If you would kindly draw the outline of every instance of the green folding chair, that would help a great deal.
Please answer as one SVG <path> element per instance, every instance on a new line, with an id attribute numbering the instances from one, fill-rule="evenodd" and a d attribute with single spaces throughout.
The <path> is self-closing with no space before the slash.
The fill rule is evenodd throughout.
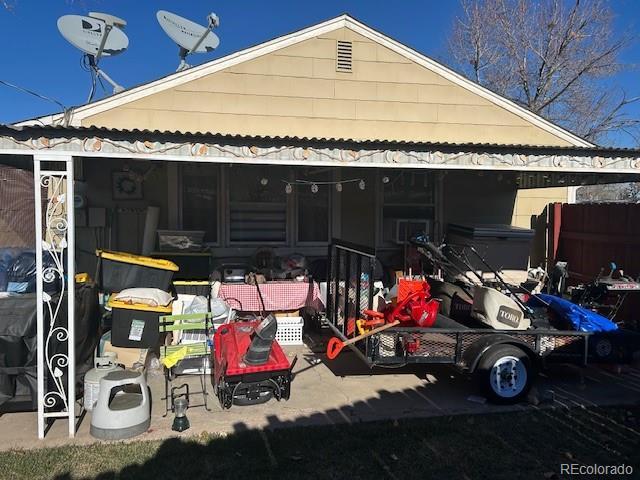
<path id="1" fill-rule="evenodd" d="M 200 341 L 184 343 L 180 343 L 173 345 L 161 345 L 160 350 L 160 360 L 163 364 L 165 376 L 165 417 L 169 411 L 174 411 L 173 400 L 175 390 L 185 386 L 171 387 L 171 395 L 169 391 L 169 385 L 177 376 L 199 374 L 202 390 L 193 394 L 203 394 L 203 405 L 189 405 L 192 406 L 204 406 L 206 410 L 210 411 L 208 406 L 207 371 L 210 365 L 211 353 L 211 346 L 209 341 L 212 313 L 197 313 L 195 314 L 186 314 L 159 316 L 159 330 L 166 343 L 166 335 L 170 332 L 174 335 L 179 335 L 182 341 L 187 342 L 189 336 L 204 335 L 204 339 Z M 164 366 L 164 360 L 186 348 L 186 354 L 170 367 Z M 195 368 L 196 372 L 178 373 L 187 361 L 191 370 Z"/>

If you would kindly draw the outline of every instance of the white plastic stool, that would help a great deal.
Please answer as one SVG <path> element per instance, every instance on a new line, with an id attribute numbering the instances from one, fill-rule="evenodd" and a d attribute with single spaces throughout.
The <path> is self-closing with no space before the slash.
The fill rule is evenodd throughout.
<path id="1" fill-rule="evenodd" d="M 92 412 L 90 434 L 97 438 L 107 440 L 117 440 L 129 438 L 145 432 L 149 429 L 151 409 L 150 394 L 143 373 L 132 370 L 112 371 L 100 380 L 100 389 L 98 399 Z"/>

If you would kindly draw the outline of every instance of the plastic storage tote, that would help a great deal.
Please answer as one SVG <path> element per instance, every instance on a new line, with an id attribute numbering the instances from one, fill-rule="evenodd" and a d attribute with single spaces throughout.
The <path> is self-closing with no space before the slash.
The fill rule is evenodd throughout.
<path id="1" fill-rule="evenodd" d="M 200 281 L 199 279 L 194 281 L 174 281 L 173 284 L 176 293 L 181 294 L 197 295 L 206 297 L 208 298 L 211 294 L 211 282 L 206 280 Z"/>
<path id="2" fill-rule="evenodd" d="M 172 315 L 172 305 L 155 307 L 151 307 L 143 304 L 132 304 L 118 301 L 112 298 L 109 300 L 108 305 L 112 311 L 112 319 L 111 342 L 114 347 L 141 348 L 156 348 L 159 344 L 160 337 L 159 330 L 159 316 Z"/>
<path id="3" fill-rule="evenodd" d="M 174 272 L 178 271 L 178 266 L 171 261 L 135 255 L 130 253 L 96 250 L 99 261 L 97 279 L 99 287 L 103 291 L 111 293 L 120 291 L 129 288 L 143 287 L 160 289 L 165 291 L 169 291 Z"/>

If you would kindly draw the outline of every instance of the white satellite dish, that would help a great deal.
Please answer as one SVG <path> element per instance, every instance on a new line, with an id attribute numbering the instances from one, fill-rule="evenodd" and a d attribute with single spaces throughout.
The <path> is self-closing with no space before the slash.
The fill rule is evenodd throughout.
<path id="1" fill-rule="evenodd" d="M 211 30 L 219 25 L 219 19 L 214 13 L 208 14 L 208 26 L 205 27 L 168 11 L 161 10 L 156 13 L 158 22 L 167 35 L 180 47 L 179 51 L 180 63 L 176 71 L 180 71 L 191 67 L 186 61 L 187 55 L 194 53 L 204 53 L 212 51 L 217 48 L 220 42 L 219 38 Z"/>
<path id="2" fill-rule="evenodd" d="M 94 74 L 91 91 L 87 102 L 92 100 L 95 89 L 95 80 L 99 77 L 104 78 L 113 88 L 113 93 L 121 92 L 125 89 L 115 82 L 102 70 L 97 66 L 101 58 L 115 55 L 123 52 L 128 48 L 129 40 L 125 33 L 121 29 L 127 24 L 124 20 L 111 15 L 90 11 L 89 16 L 67 15 L 60 17 L 57 22 L 58 29 L 63 37 L 74 46 L 86 54 L 90 68 Z"/>

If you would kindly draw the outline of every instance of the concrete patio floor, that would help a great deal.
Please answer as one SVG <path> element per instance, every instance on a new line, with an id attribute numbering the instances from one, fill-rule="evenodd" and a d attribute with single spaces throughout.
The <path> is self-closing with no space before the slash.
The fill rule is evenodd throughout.
<path id="1" fill-rule="evenodd" d="M 539 405 L 524 403 L 513 406 L 499 406 L 477 402 L 478 392 L 472 378 L 458 373 L 451 367 L 439 366 L 417 369 L 413 368 L 369 370 L 353 353 L 346 351 L 334 362 L 328 362 L 323 355 L 312 352 L 322 350 L 321 344 L 313 348 L 305 346 L 285 348 L 289 357 L 298 356 L 291 397 L 287 402 L 271 401 L 262 405 L 246 407 L 235 407 L 223 411 L 213 395 L 209 396 L 210 413 L 200 406 L 187 410 L 191 428 L 179 435 L 171 430 L 172 414 L 164 419 L 163 379 L 161 375 L 148 375 L 148 382 L 152 389 L 153 405 L 150 430 L 134 440 L 163 439 L 172 436 L 189 436 L 206 432 L 227 433 L 252 428 L 277 428 L 295 426 L 330 424 L 444 415 L 471 414 L 541 408 L 552 403 L 558 406 L 630 405 L 640 403 L 640 368 L 624 367 L 621 373 L 592 366 L 585 368 L 570 366 L 558 366 L 539 376 L 534 389 L 541 401 Z M 0 417 L 0 450 L 47 447 L 62 445 L 92 443 L 98 441 L 89 435 L 90 412 L 79 423 L 76 439 L 68 439 L 66 421 L 55 421 L 44 440 L 37 440 L 36 413 L 7 413 Z M 185 379 L 197 387 L 197 377 L 183 377 L 173 384 L 178 386 Z M 195 395 L 191 402 L 200 403 L 201 397 Z"/>

